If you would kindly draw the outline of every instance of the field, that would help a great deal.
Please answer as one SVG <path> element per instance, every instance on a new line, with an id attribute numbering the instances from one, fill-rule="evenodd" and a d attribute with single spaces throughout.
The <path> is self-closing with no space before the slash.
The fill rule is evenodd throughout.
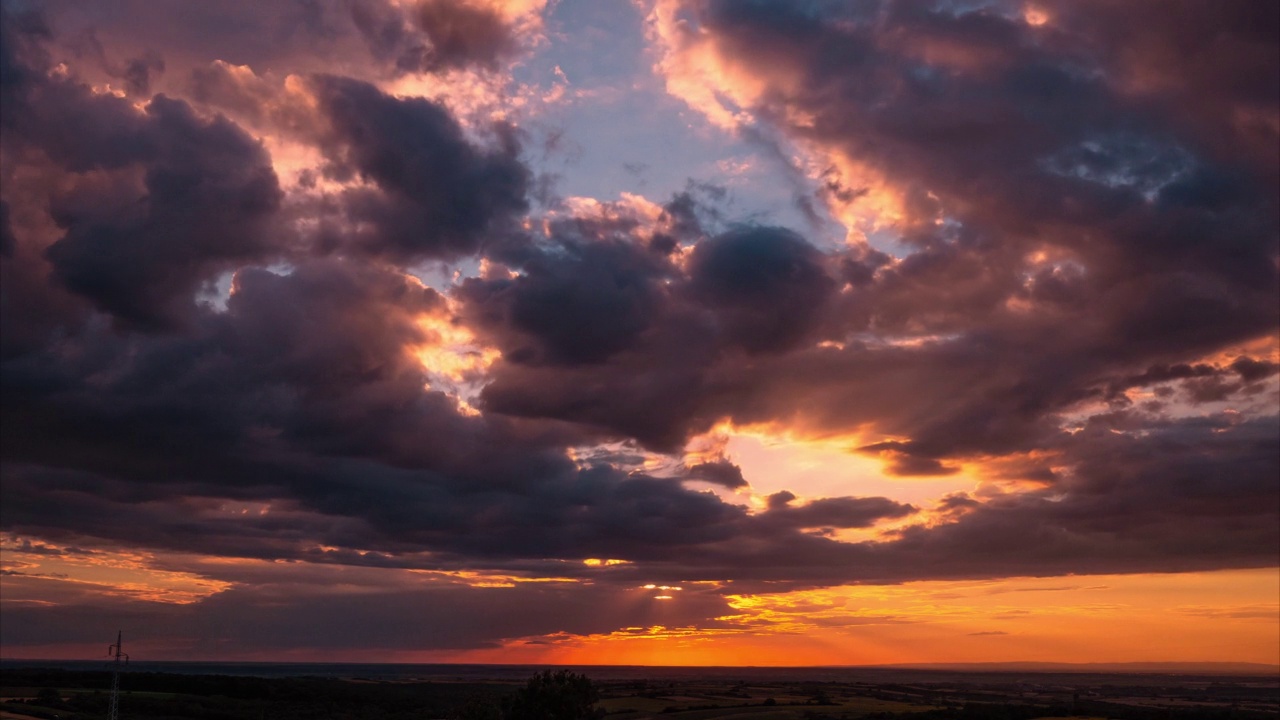
<path id="1" fill-rule="evenodd" d="M 912 713 L 936 709 L 933 704 L 876 698 L 863 695 L 856 686 L 831 684 L 755 683 L 654 683 L 640 682 L 629 684 L 604 684 L 604 699 L 598 704 L 609 716 L 624 720 L 674 716 L 686 720 L 730 719 L 753 720 L 789 720 L 816 716 L 821 714 L 852 718 L 884 713 L 895 714 Z"/>
<path id="2" fill-rule="evenodd" d="M 595 715 L 606 720 L 850 720 L 861 718 L 916 720 L 959 718 L 975 720 L 1174 720 L 1280 718 L 1280 680 L 1274 677 L 1207 677 L 1152 675 L 1008 673 L 813 669 L 810 680 L 803 671 L 744 669 L 737 678 L 724 669 L 704 676 L 692 669 L 679 672 L 633 668 L 624 673 L 601 669 L 594 681 L 599 694 Z M 524 685 L 510 669 L 491 677 L 435 677 L 400 680 L 316 677 L 255 677 L 144 672 L 127 673 L 121 680 L 121 718 L 145 720 L 407 720 L 501 718 L 501 701 Z M 107 672 L 6 667 L 0 680 L 0 718 L 7 720 L 99 720 L 106 717 L 110 676 Z"/>

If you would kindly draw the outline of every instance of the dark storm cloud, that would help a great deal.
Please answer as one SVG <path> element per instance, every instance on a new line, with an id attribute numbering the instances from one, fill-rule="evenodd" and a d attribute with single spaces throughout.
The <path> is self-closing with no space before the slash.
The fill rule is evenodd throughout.
<path id="1" fill-rule="evenodd" d="M 732 232 L 696 244 L 689 261 L 689 291 L 697 302 L 715 313 L 717 327 L 733 343 L 753 353 L 783 351 L 795 346 L 815 323 L 817 312 L 835 285 L 822 267 L 820 254 L 799 236 L 777 228 L 752 228 Z"/>
<path id="2" fill-rule="evenodd" d="M 744 356 L 775 356 L 816 337 L 835 287 L 823 254 L 792 232 L 769 226 L 744 226 L 695 242 L 684 268 L 673 262 L 660 238 L 673 236 L 631 221 L 582 219 L 575 223 L 554 223 L 548 243 L 507 254 L 513 267 L 521 271 L 514 278 L 468 279 L 457 289 L 464 319 L 505 352 L 482 396 L 486 408 L 508 414 L 569 420 L 636 438 L 653 447 L 672 451 L 692 432 L 704 430 L 724 411 L 724 403 L 740 391 L 732 375 Z M 692 215 L 664 215 L 678 227 Z M 728 395 L 718 398 L 709 383 L 720 384 Z M 689 200 L 684 193 L 672 200 L 676 209 Z"/>
<path id="3" fill-rule="evenodd" d="M 225 313 L 205 313 L 183 337 L 122 337 L 91 327 L 63 347 L 77 349 L 61 362 L 46 354 L 23 357 L 5 366 L 5 447 L 8 460 L 91 471 L 109 488 L 116 480 L 144 497 L 188 493 L 253 498 L 300 493 L 322 509 L 383 514 L 384 521 L 409 526 L 419 504 L 444 512 L 450 495 L 436 485 L 452 483 L 477 490 L 518 483 L 522 472 L 536 477 L 568 468 L 554 431 L 516 431 L 499 418 L 488 420 L 463 416 L 449 396 L 422 388 L 427 378 L 410 348 L 434 339 L 416 323 L 419 315 L 440 311 L 442 298 L 398 273 L 354 263 L 315 261 L 297 266 L 287 276 L 250 268 L 239 272 Z M 368 502 L 344 497 L 368 482 Z"/>
<path id="4" fill-rule="evenodd" d="M 107 195 L 62 197 L 51 209 L 54 219 L 67 233 L 46 250 L 57 278 L 69 289 L 92 300 L 96 306 L 122 320 L 146 327 L 165 326 L 190 309 L 191 298 L 200 283 L 238 264 L 260 260 L 271 253 L 272 218 L 283 196 L 269 160 L 260 145 L 224 118 L 206 122 L 196 117 L 184 102 L 158 96 L 148 104 L 146 119 L 135 133 L 145 143 L 138 151 L 143 174 L 142 194 L 130 203 L 129 187 L 109 189 Z M 80 158 L 68 158 L 68 164 L 75 166 Z"/>
<path id="5" fill-rule="evenodd" d="M 421 98 L 399 99 L 386 95 L 371 85 L 345 78 L 321 76 L 312 80 L 315 96 L 331 131 L 321 142 L 331 164 L 325 171 L 339 180 L 357 176 L 375 182 L 381 192 L 356 189 L 345 191 L 348 220 L 375 225 L 372 237 L 358 237 L 357 248 L 401 258 L 430 257 L 450 258 L 476 252 L 486 234 L 502 231 L 502 223 L 527 210 L 526 194 L 531 172 L 518 160 L 519 145 L 512 128 L 497 126 L 498 146 L 490 151 L 468 143 L 458 122 L 443 106 Z"/>
<path id="6" fill-rule="evenodd" d="M 783 501 L 786 496 L 781 493 L 770 496 L 769 511 L 763 516 L 767 519 L 801 528 L 863 528 L 872 526 L 879 520 L 902 517 L 915 513 L 918 509 L 910 505 L 896 502 L 883 498 L 825 498 L 812 501 L 802 506 L 797 507 Z"/>
<path id="7" fill-rule="evenodd" d="M 697 463 L 687 468 L 687 477 L 722 486 L 730 489 L 745 488 L 748 484 L 744 478 L 740 467 L 733 463 L 725 460 Z"/>
<path id="8" fill-rule="evenodd" d="M 7 156 L 38 151 L 72 174 L 49 194 L 49 214 L 64 234 L 45 250 L 57 282 L 123 322 L 153 329 L 171 326 L 190 313 L 194 291 L 220 271 L 270 255 L 272 219 L 283 197 L 269 159 L 262 146 L 225 118 L 202 119 L 185 102 L 158 95 L 140 113 L 126 99 L 96 93 L 73 79 L 48 78 L 49 68 L 25 62 L 44 60 L 35 49 L 16 41 L 14 45 L 27 56 L 6 59 L 5 147 Z"/>
<path id="9" fill-rule="evenodd" d="M 510 124 L 483 122 L 467 129 L 442 102 L 416 97 L 398 98 L 371 84 L 351 78 L 320 74 L 282 84 L 279 79 L 216 62 L 192 71 L 189 91 L 204 104 L 229 114 L 252 127 L 319 150 L 324 159 L 318 166 L 304 169 L 297 180 L 302 190 L 290 214 L 316 227 L 306 234 L 306 243 L 317 253 L 363 253 L 401 264 L 432 259 L 456 260 L 483 250 L 492 253 L 523 242 L 513 228 L 526 210 L 534 176 L 521 160 L 521 132 Z M 317 189 L 318 180 L 341 183 L 341 189 Z"/>
<path id="10" fill-rule="evenodd" d="M 633 345 L 663 307 L 664 297 L 659 283 L 671 269 L 665 258 L 624 239 L 583 239 L 569 236 L 561 243 L 524 259 L 521 274 L 514 278 L 492 279 L 468 278 L 456 293 L 468 305 L 465 314 L 473 325 L 489 330 L 510 361 L 521 364 L 570 366 L 602 362 Z"/>

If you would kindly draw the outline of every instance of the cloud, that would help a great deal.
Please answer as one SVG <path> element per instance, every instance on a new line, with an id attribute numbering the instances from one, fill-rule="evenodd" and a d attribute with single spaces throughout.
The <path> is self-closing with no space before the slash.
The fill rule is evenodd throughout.
<path id="1" fill-rule="evenodd" d="M 273 256 L 274 217 L 283 197 L 269 158 L 259 143 L 224 118 L 201 119 L 184 101 L 157 95 L 140 111 L 123 98 L 97 92 L 71 78 L 48 77 L 49 69 L 17 57 L 5 60 L 11 67 L 4 91 L 12 114 L 5 115 L 6 140 L 11 152 L 42 152 L 52 163 L 70 173 L 60 185 L 49 190 L 49 216 L 62 235 L 44 249 L 55 281 L 120 321 L 147 329 L 169 328 L 190 315 L 194 292 L 219 272 Z M 39 53 L 19 41 L 13 47 L 40 61 Z"/>
<path id="2" fill-rule="evenodd" d="M 1111 13 L 1146 13 L 1102 3 L 1086 11 L 1053 7 L 1040 27 L 995 7 L 960 10 L 909 3 L 851 8 L 692 2 L 656 4 L 651 19 L 670 91 L 743 133 L 762 123 L 776 127 L 851 191 L 863 181 L 898 198 L 892 227 L 901 237 L 902 256 L 891 262 L 860 238 L 840 261 L 848 283 L 826 339 L 846 344 L 846 352 L 825 355 L 845 367 L 840 380 L 825 375 L 805 404 L 829 432 L 852 424 L 851 411 L 825 407 L 824 397 L 847 408 L 866 403 L 868 391 L 830 392 L 831 383 L 865 372 L 881 384 L 899 373 L 866 368 L 848 345 L 849 337 L 920 343 L 898 361 L 921 362 L 919 374 L 899 370 L 909 384 L 959 382 L 931 392 L 895 392 L 897 408 L 908 410 L 913 397 L 927 398 L 939 416 L 891 419 L 898 409 L 873 412 L 886 435 L 907 436 L 923 470 L 948 452 L 997 452 L 1037 442 L 1037 422 L 1094 394 L 1098 377 L 1128 375 L 1174 357 L 1193 360 L 1225 345 L 1258 337 L 1277 324 L 1275 179 L 1249 155 L 1263 135 L 1250 135 L 1224 115 L 1231 106 L 1274 114 L 1273 59 L 1208 89 L 1205 75 L 1183 84 L 1147 66 L 1147 53 L 1164 57 L 1173 36 L 1208 54 L 1209 28 L 1239 39 L 1239 47 L 1214 58 L 1211 69 L 1274 51 L 1272 40 L 1249 29 L 1245 5 L 1212 10 L 1185 9 L 1144 28 L 1139 51 L 1099 25 Z M 1134 62 L 1167 80 L 1139 95 L 1108 71 Z M 874 192 L 826 197 L 834 212 L 876 212 Z M 1202 103 L 1190 100 L 1202 89 L 1219 101 L 1194 123 L 1171 119 Z M 1142 108 L 1155 96 L 1169 112 L 1155 119 Z M 1232 391 L 1207 388 L 1197 396 L 1206 401 Z M 1066 40 L 1093 37 L 1100 47 Z M 860 167 L 869 177 L 847 175 Z"/>
<path id="3" fill-rule="evenodd" d="M 153 5 L 135 0 L 116 0 L 98 4 L 90 13 L 72 3 L 57 2 L 46 5 L 49 24 L 64 44 L 73 44 L 86 36 L 92 39 L 94 60 L 112 75 L 126 79 L 133 65 L 150 57 L 162 57 L 168 82 L 216 59 L 252 68 L 257 72 L 317 73 L 341 57 L 346 73 L 366 81 L 411 73 L 439 73 L 474 68 L 492 72 L 540 41 L 543 2 L 423 1 L 400 3 L 383 0 L 321 0 L 275 6 L 236 0 L 229 6 L 191 11 Z"/>
<path id="4" fill-rule="evenodd" d="M 464 304 L 463 314 L 476 326 L 488 332 L 488 337 L 503 349 L 505 358 L 516 364 L 568 366 L 598 364 L 635 345 L 642 333 L 653 323 L 665 302 L 661 281 L 670 268 L 665 257 L 634 243 L 612 239 L 580 239 L 568 236 L 555 247 L 528 256 L 521 264 L 522 273 L 512 278 L 469 278 L 461 284 L 457 294 Z"/>
<path id="5" fill-rule="evenodd" d="M 491 70 L 518 51 L 519 45 L 515 30 L 495 7 L 440 0 L 424 0 L 403 9 L 390 3 L 374 2 L 360 2 L 351 4 L 351 18 L 374 56 L 393 63 L 399 71 L 438 71 L 474 64 Z"/>
<path id="6" fill-rule="evenodd" d="M 960 468 L 947 466 L 936 459 L 912 454 L 910 444 L 893 441 L 886 441 L 858 448 L 860 452 L 877 455 L 887 460 L 886 472 L 899 476 L 934 476 L 955 474 Z"/>
<path id="7" fill-rule="evenodd" d="M 210 281 L 217 272 L 270 257 L 274 215 L 283 197 L 274 172 L 263 149 L 237 127 L 222 119 L 202 123 L 185 103 L 158 96 L 148 104 L 146 120 L 136 130 L 140 145 L 136 152 L 143 178 L 138 198 L 130 198 L 129 180 L 106 190 L 107 198 L 77 193 L 58 202 L 51 210 L 56 222 L 67 232 L 46 250 L 56 278 L 72 291 L 89 298 L 96 306 L 123 321 L 150 327 L 168 325 L 190 310 L 191 297 L 202 282 Z M 68 158 L 70 165 L 79 165 L 79 158 Z"/>
<path id="8" fill-rule="evenodd" d="M 863 498 L 825 498 L 813 500 L 799 507 L 780 501 L 790 493 L 770 495 L 769 510 L 764 516 L 766 520 L 773 520 L 796 527 L 805 528 L 866 528 L 883 519 L 900 518 L 917 512 L 917 508 L 881 497 Z"/>
<path id="9" fill-rule="evenodd" d="M 698 463 L 689 467 L 687 471 L 687 477 L 719 485 L 731 489 L 746 487 L 747 483 L 739 466 L 724 460 L 719 461 Z"/>
<path id="10" fill-rule="evenodd" d="M 155 617 L 157 630 L 197 638 L 210 612 L 238 629 L 228 639 L 249 653 L 287 647 L 308 627 L 361 616 L 332 641 L 397 649 L 478 647 L 522 637 L 607 633 L 652 617 L 625 605 L 629 590 L 656 581 L 709 583 L 670 626 L 709 626 L 724 614 L 724 593 L 932 579 L 1201 570 L 1275 566 L 1279 421 L 1276 417 L 1277 215 L 1274 163 L 1274 40 L 1244 5 L 1183 8 L 1137 23 L 1120 4 L 1046 4 L 1039 25 L 1018 12 L 908 3 L 846 7 L 785 3 L 659 2 L 650 28 L 670 90 L 733 133 L 768 132 L 815 186 L 814 207 L 849 223 L 849 243 L 835 247 L 764 222 L 733 222 L 724 192 L 698 184 L 660 204 L 636 196 L 529 203 L 536 177 L 523 153 L 524 132 L 502 118 L 463 122 L 449 103 L 388 89 L 395 78 L 501 68 L 526 44 L 541 8 L 431 3 L 245 7 L 245 27 L 274 29 L 276 43 L 236 41 L 217 52 L 182 22 L 146 56 L 142 35 L 173 17 L 110 5 L 94 23 L 102 57 L 77 62 L 61 32 L 81 11 L 54 5 L 46 16 L 5 11 L 0 57 L 4 177 L 0 222 L 3 528 L 40 548 L 139 549 L 289 565 L 297 583 L 271 580 L 275 569 L 182 567 L 235 586 L 181 608 L 38 577 L 21 580 L 54 605 L 26 604 L 6 628 L 6 643 L 59 642 L 85 630 L 77 616 Z M 973 476 L 974 491 L 911 504 L 875 493 L 799 499 L 788 478 L 760 478 L 725 450 L 693 454 L 689 441 L 724 424 L 834 441 L 882 462 L 887 477 Z M 778 488 L 759 509 L 728 501 L 747 486 Z M 405 634 L 389 617 L 417 613 L 440 620 Z M 836 529 L 863 529 L 892 525 L 868 541 L 840 541 Z M 507 578 L 510 588 L 470 587 L 462 572 Z M 332 68 L 323 55 L 356 44 L 360 60 Z M 345 572 L 370 594 L 331 593 Z M 120 12 L 139 17 L 138 37 L 121 25 Z"/>
<path id="11" fill-rule="evenodd" d="M 496 126 L 499 144 L 494 150 L 479 149 L 468 142 L 460 125 L 444 107 L 424 99 L 398 99 L 386 95 L 372 85 L 334 76 L 319 76 L 312 81 L 315 98 L 330 129 L 321 142 L 329 163 L 324 172 L 340 180 L 358 175 L 376 184 L 380 192 L 355 187 L 343 193 L 349 223 L 369 223 L 377 229 L 369 235 L 355 234 L 355 248 L 402 258 L 431 257 L 451 258 L 476 252 L 484 235 L 501 231 L 500 223 L 528 209 L 525 197 L 531 174 L 517 158 L 520 149 L 512 128 Z"/>
<path id="12" fill-rule="evenodd" d="M 298 637 L 310 637 L 312 651 L 341 653 L 358 648 L 382 653 L 494 647 L 506 640 L 563 633 L 582 635 L 609 632 L 623 626 L 706 622 L 729 609 L 724 598 L 710 593 L 682 592 L 679 601 L 659 608 L 653 602 L 637 602 L 651 594 L 635 588 L 596 587 L 575 583 L 521 583 L 508 587 L 474 587 L 447 577 L 426 578 L 405 573 L 355 574 L 332 567 L 315 579 L 294 579 L 289 571 L 274 570 L 270 581 L 230 589 L 186 605 L 126 597 L 104 597 L 74 584 L 48 579 L 6 578 L 6 588 L 20 595 L 29 591 L 57 599 L 56 605 L 15 604 L 5 609 L 22 622 L 5 623 L 4 638 L 8 647 L 36 644 L 76 643 L 96 634 L 104 621 L 133 629 L 130 642 L 151 657 L 181 657 L 198 649 L 224 657 L 276 657 L 297 647 Z M 334 583 L 361 589 L 334 593 Z M 331 627 L 330 632 L 316 633 L 316 627 Z"/>
<path id="13" fill-rule="evenodd" d="M 778 228 L 752 228 L 729 232 L 696 244 L 689 258 L 689 292 L 697 304 L 712 311 L 714 327 L 731 343 L 753 353 L 785 350 L 795 346 L 816 323 L 817 316 L 834 285 L 822 266 L 820 254 L 799 236 Z"/>

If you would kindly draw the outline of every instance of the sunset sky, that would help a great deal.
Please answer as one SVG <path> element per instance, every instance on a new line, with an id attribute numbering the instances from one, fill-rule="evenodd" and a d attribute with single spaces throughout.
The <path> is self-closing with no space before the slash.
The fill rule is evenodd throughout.
<path id="1" fill-rule="evenodd" d="M 1280 661 L 1280 4 L 1269 0 L 737 0 L 0 0 L 0 458 L 0 657 L 98 659 L 120 629 L 133 659 L 776 665 L 1015 661 Z"/>

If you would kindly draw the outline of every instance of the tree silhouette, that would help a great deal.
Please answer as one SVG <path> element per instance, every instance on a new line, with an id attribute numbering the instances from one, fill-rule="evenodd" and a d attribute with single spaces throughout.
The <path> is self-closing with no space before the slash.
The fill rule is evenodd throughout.
<path id="1" fill-rule="evenodd" d="M 536 674 L 528 681 L 525 687 L 508 698 L 503 713 L 506 720 L 591 720 L 601 716 L 604 712 L 595 710 L 594 705 L 600 696 L 590 679 L 583 675 L 564 670 L 554 671 L 547 670 Z"/>

